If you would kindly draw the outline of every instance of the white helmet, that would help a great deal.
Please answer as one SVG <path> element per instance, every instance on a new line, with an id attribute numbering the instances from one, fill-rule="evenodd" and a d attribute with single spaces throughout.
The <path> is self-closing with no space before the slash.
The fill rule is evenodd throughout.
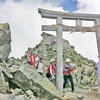
<path id="1" fill-rule="evenodd" d="M 71 61 L 68 57 L 65 62 L 70 62 Z"/>

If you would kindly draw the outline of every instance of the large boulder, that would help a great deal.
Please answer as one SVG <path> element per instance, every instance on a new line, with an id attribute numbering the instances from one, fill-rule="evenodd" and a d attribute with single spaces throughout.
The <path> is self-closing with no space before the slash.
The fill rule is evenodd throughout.
<path id="1" fill-rule="evenodd" d="M 2 67 L 0 65 L 0 93 L 4 93 L 5 94 L 6 93 L 6 89 L 5 84 L 6 86 L 4 76 L 2 72 Z"/>
<path id="2" fill-rule="evenodd" d="M 7 60 L 8 57 L 11 51 L 11 36 L 10 27 L 8 23 L 4 24 L 0 24 L 0 62 L 1 62 L 5 60 Z"/>
<path id="3" fill-rule="evenodd" d="M 25 91 L 26 91 L 30 90 L 34 92 L 34 86 L 38 88 L 40 88 L 40 93 L 42 97 L 46 99 L 53 100 L 54 98 L 63 99 L 62 97 L 63 95 L 59 92 L 61 91 L 57 90 L 53 83 L 51 83 L 48 79 L 43 77 L 37 73 L 36 69 L 32 66 L 28 65 L 30 64 L 24 64 L 26 65 L 22 65 L 19 69 L 14 76 L 14 78 L 12 80 L 13 83 Z"/>

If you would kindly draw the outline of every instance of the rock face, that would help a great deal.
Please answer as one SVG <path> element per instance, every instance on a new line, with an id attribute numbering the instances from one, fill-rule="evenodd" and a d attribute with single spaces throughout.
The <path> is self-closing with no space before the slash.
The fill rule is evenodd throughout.
<path id="1" fill-rule="evenodd" d="M 5 61 L 3 60 L 7 60 L 8 57 L 10 52 L 11 52 L 11 36 L 10 27 L 8 23 L 4 24 L 0 24 L 0 62 Z"/>

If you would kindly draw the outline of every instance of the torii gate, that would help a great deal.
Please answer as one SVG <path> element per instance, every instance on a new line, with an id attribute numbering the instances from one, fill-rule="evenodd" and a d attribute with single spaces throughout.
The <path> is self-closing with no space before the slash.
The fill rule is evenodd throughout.
<path id="1" fill-rule="evenodd" d="M 53 26 L 47 25 L 43 25 L 42 27 L 42 31 L 56 31 L 56 35 L 57 39 L 56 37 L 57 48 L 56 46 L 57 52 L 57 68 L 56 81 L 56 85 L 57 89 L 59 89 L 62 93 L 63 91 L 63 66 L 62 68 L 63 64 L 62 49 L 62 31 L 68 31 L 72 29 L 68 29 L 71 27 L 62 26 L 61 23 L 62 25 L 62 19 L 67 19 L 76 20 L 76 27 L 79 27 L 80 27 L 80 29 L 79 28 L 75 28 L 77 29 L 74 31 L 80 32 L 80 30 L 82 28 L 85 28 L 83 27 L 82 26 L 82 20 L 90 21 L 94 21 L 96 26 L 99 26 L 97 27 L 93 27 L 92 29 L 88 28 L 87 29 L 86 31 L 89 32 L 93 32 L 93 29 L 95 33 L 96 32 L 97 43 L 98 49 L 99 59 L 100 61 L 100 26 L 99 28 L 100 24 L 100 14 L 90 14 L 76 13 L 72 13 L 60 12 L 47 10 L 39 8 L 38 11 L 41 15 L 41 17 L 46 18 L 56 19 L 56 25 L 51 25 Z"/>

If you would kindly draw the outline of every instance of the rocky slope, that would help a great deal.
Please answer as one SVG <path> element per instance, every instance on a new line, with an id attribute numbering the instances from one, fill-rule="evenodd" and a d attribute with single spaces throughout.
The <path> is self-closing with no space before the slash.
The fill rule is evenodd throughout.
<path id="1" fill-rule="evenodd" d="M 11 50 L 10 46 L 11 40 L 9 25 L 7 24 L 2 24 L 0 27 L 1 27 L 0 34 L 4 34 L 5 35 L 0 35 L 3 38 L 0 38 L 0 41 L 2 41 L 2 43 L 0 42 L 4 50 L 2 53 L 2 48 L 0 48 L 0 55 L 3 55 L 4 55 L 4 58 L 1 56 L 0 67 L 0 100 L 83 100 L 84 97 L 81 94 L 77 93 L 79 94 L 66 93 L 67 90 L 65 89 L 63 94 L 58 90 L 56 89 L 55 85 L 48 80 L 45 75 L 51 59 L 53 58 L 56 59 L 56 42 L 54 45 L 50 46 L 49 45 L 50 42 L 56 38 L 55 36 L 44 33 L 42 34 L 43 38 L 44 39 L 40 42 L 41 46 L 40 45 L 38 49 L 32 48 L 28 48 L 28 53 L 31 49 L 32 54 L 37 55 L 38 55 L 39 59 L 41 56 L 43 59 L 44 66 L 45 72 L 43 76 L 39 75 L 34 67 L 28 63 L 27 59 L 24 57 L 23 57 L 20 59 L 15 59 L 14 57 L 8 58 L 9 54 Z M 74 68 L 74 72 L 73 76 L 74 78 L 75 86 L 82 89 L 83 88 L 89 90 L 87 89 L 91 89 L 91 87 L 98 86 L 98 81 L 96 68 L 96 64 L 95 62 L 83 57 L 74 50 L 74 46 L 70 46 L 69 42 L 67 40 L 63 40 L 63 60 L 65 61 L 66 58 L 70 58 L 71 59 L 71 63 Z M 3 45 L 9 45 L 9 47 L 7 48 Z"/>
<path id="2" fill-rule="evenodd" d="M 67 40 L 63 40 L 63 60 L 64 62 L 66 58 L 70 58 L 71 60 L 71 64 L 74 68 L 74 73 L 73 75 L 75 84 L 78 85 L 76 84 L 81 84 L 87 86 L 87 87 L 90 86 L 88 87 L 94 86 L 98 86 L 97 68 L 96 63 L 92 60 L 88 60 L 90 59 L 85 58 L 80 54 L 77 53 L 74 49 L 75 49 L 73 45 L 72 47 Z M 43 33 L 42 36 L 46 36 L 46 38 L 42 37 L 44 38 L 40 43 L 41 45 L 35 52 L 33 48 L 28 48 L 28 51 L 31 50 L 33 55 L 38 55 L 39 59 L 41 57 L 43 58 L 43 62 L 45 66 L 45 71 L 46 71 L 48 66 L 49 66 L 50 59 L 54 58 L 55 60 L 56 58 L 56 42 L 53 46 L 49 46 L 49 43 L 54 40 L 56 39 L 56 37 L 52 35 L 48 35 L 47 37 L 47 33 Z"/>

